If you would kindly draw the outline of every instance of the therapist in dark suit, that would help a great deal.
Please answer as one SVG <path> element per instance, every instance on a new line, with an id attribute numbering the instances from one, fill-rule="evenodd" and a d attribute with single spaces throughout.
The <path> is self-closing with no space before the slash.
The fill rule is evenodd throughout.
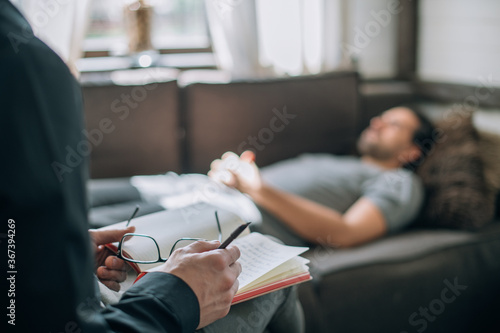
<path id="1" fill-rule="evenodd" d="M 0 170 L 0 207 L 2 264 L 8 263 L 8 267 L 2 270 L 2 319 L 10 331 L 29 332 L 190 332 L 205 326 L 226 315 L 238 286 L 237 278 L 241 271 L 238 248 L 232 246 L 218 251 L 219 242 L 198 242 L 175 253 L 157 272 L 148 274 L 126 292 L 118 303 L 101 310 L 96 292 L 95 257 L 92 247 L 119 239 L 123 233 L 132 229 L 103 233 L 95 230 L 89 238 L 87 218 L 86 192 L 87 168 L 84 159 L 61 171 L 58 163 L 68 158 L 67 146 L 75 149 L 80 145 L 84 145 L 82 101 L 79 85 L 61 59 L 34 35 L 28 23 L 15 7 L 7 0 L 0 0 L 0 140 L 2 144 L 2 158 Z M 117 289 L 116 281 L 121 279 L 123 264 L 114 257 L 100 256 L 97 273 L 103 283 L 112 288 Z"/>

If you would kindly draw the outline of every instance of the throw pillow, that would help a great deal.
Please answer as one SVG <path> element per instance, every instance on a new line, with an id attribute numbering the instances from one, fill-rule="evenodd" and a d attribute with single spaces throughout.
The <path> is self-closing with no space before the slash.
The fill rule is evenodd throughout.
<path id="1" fill-rule="evenodd" d="M 495 216 L 500 218 L 500 147 L 500 134 L 484 131 L 479 131 L 480 139 L 481 154 L 485 165 L 485 177 L 490 190 L 496 193 L 497 198 L 496 203 L 496 211 Z"/>
<path id="2" fill-rule="evenodd" d="M 421 178 L 426 189 L 426 202 L 419 220 L 420 224 L 430 227 L 443 227 L 463 229 L 473 229 L 481 227 L 491 221 L 493 217 L 495 196 L 488 186 L 484 172 L 484 163 L 480 151 L 479 135 L 473 125 L 471 115 L 462 114 L 448 118 L 436 124 L 435 128 L 442 132 L 433 149 L 418 168 L 417 173 Z"/>

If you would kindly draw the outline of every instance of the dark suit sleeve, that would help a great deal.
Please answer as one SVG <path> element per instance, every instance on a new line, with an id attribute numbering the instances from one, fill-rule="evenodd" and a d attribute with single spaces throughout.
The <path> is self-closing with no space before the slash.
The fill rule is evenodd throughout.
<path id="1" fill-rule="evenodd" d="M 93 272 L 94 262 L 88 231 L 86 195 L 87 158 L 92 148 L 84 137 L 81 93 L 79 86 L 61 59 L 41 41 L 34 37 L 28 23 L 8 0 L 0 0 L 0 141 L 2 145 L 2 160 L 0 164 L 0 212 L 2 267 L 1 277 L 2 289 L 1 306 L 4 327 L 7 312 L 11 313 L 15 326 L 9 323 L 9 332 L 187 332 L 194 331 L 199 321 L 199 306 L 195 295 L 183 281 L 174 276 L 163 273 L 149 274 L 126 294 L 121 302 L 103 311 L 99 308 Z M 15 256 L 8 273 L 6 268 L 7 238 L 7 225 L 14 226 Z M 15 309 L 4 310 L 12 303 Z M 5 294 L 11 288 L 12 297 Z"/>
<path id="2" fill-rule="evenodd" d="M 104 316 L 108 324 L 117 331 L 138 332 L 157 332 L 158 327 L 166 328 L 166 332 L 193 332 L 198 324 L 199 316 L 199 306 L 195 295 L 187 285 L 180 279 L 172 275 L 156 272 L 146 275 L 130 289 L 126 292 L 119 303 L 106 309 Z M 137 327 L 138 321 L 141 326 Z"/>

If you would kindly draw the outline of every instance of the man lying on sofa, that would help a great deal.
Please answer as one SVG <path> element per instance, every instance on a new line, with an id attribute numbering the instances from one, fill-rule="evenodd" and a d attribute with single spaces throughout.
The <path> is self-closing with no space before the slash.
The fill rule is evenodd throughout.
<path id="1" fill-rule="evenodd" d="M 407 107 L 391 108 L 372 120 L 369 127 L 363 131 L 358 141 L 359 158 L 350 156 L 336 156 L 325 154 L 307 154 L 263 168 L 261 173 L 253 160 L 253 153 L 249 151 L 243 153 L 240 157 L 230 152 L 212 163 L 209 175 L 249 195 L 260 208 L 263 216 L 263 223 L 260 232 L 273 235 L 292 245 L 312 243 L 338 247 L 346 247 L 358 245 L 404 228 L 417 216 L 424 199 L 424 189 L 418 177 L 404 166 L 415 166 L 431 147 L 434 131 L 430 122 L 419 113 Z"/>

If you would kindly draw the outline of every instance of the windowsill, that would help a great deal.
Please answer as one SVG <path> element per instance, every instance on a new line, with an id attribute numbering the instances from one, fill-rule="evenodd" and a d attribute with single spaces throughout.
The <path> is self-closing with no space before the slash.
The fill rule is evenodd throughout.
<path id="1" fill-rule="evenodd" d="M 412 95 L 416 93 L 415 87 L 413 83 L 409 81 L 396 80 L 390 79 L 385 80 L 365 80 L 360 83 L 360 93 L 365 96 L 387 95 L 391 94 L 398 95 Z"/>
<path id="2" fill-rule="evenodd" d="M 179 36 L 171 37 L 154 37 L 152 43 L 154 48 L 162 54 L 179 53 L 198 53 L 211 52 L 212 50 L 209 39 L 205 36 Z M 128 40 L 124 37 L 111 37 L 107 38 L 86 38 L 83 43 L 83 47 L 85 58 L 90 57 L 126 56 L 128 48 Z"/>
<path id="3" fill-rule="evenodd" d="M 188 53 L 162 54 L 158 55 L 158 59 L 154 66 L 157 67 L 162 67 L 175 68 L 180 70 L 197 69 L 214 69 L 217 67 L 213 54 L 208 52 L 201 52 L 199 53 Z M 129 69 L 133 68 L 131 58 L 127 56 L 121 57 L 104 57 L 82 58 L 78 60 L 76 64 L 77 68 L 81 73 L 94 72 L 102 72 L 120 70 Z"/>

